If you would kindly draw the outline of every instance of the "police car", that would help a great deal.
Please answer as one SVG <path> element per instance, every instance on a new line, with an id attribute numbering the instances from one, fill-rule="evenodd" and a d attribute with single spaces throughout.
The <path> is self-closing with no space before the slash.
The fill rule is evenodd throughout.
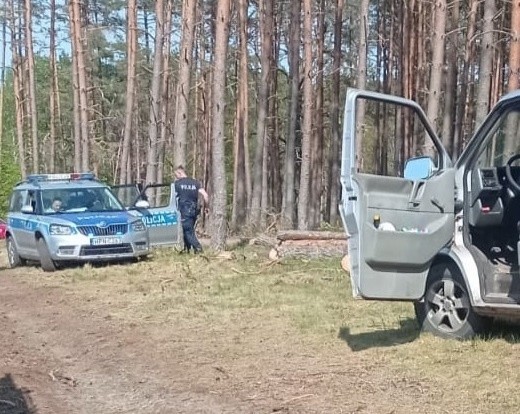
<path id="1" fill-rule="evenodd" d="M 10 197 L 7 221 L 6 241 L 9 265 L 15 267 L 22 265 L 28 260 L 39 261 L 44 271 L 51 271 L 68 262 L 85 262 L 130 259 L 148 255 L 150 251 L 149 232 L 145 223 L 149 204 L 142 201 L 137 201 L 135 210 L 128 210 L 117 197 L 109 186 L 97 180 L 92 173 L 74 173 L 72 174 L 51 174 L 31 175 L 24 181 L 15 186 Z M 138 212 L 141 206 L 144 213 Z"/>

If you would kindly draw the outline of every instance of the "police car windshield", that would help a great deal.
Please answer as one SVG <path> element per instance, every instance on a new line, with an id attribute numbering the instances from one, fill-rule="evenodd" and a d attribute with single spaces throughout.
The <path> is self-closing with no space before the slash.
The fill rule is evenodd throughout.
<path id="1" fill-rule="evenodd" d="M 95 212 L 122 211 L 124 208 L 121 203 L 111 191 L 108 187 L 92 187 L 90 188 L 66 188 L 46 189 L 41 192 L 43 209 L 45 214 L 76 213 L 90 211 Z"/>

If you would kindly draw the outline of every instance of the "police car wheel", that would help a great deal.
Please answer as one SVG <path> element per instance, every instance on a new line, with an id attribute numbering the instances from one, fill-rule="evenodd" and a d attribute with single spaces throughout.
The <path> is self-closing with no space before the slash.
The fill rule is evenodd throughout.
<path id="1" fill-rule="evenodd" d="M 54 272 L 57 268 L 55 262 L 51 258 L 46 242 L 42 237 L 37 240 L 37 248 L 40 259 L 41 268 L 46 272 Z"/>
<path id="2" fill-rule="evenodd" d="M 8 258 L 8 260 L 10 268 L 14 268 L 23 265 L 25 261 L 20 257 L 17 250 L 16 245 L 12 237 L 8 236 L 6 243 Z"/>

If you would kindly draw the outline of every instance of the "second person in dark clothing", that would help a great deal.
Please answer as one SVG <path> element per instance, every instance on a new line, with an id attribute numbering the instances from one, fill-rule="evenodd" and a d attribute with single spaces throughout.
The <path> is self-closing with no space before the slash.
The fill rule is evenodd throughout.
<path id="1" fill-rule="evenodd" d="M 178 166 L 174 173 L 176 178 L 175 185 L 175 189 L 178 201 L 178 206 L 181 217 L 184 243 L 184 251 L 188 252 L 193 248 L 194 252 L 199 253 L 203 251 L 199 241 L 196 236 L 195 231 L 195 224 L 200 211 L 198 201 L 199 193 L 203 198 L 206 207 L 209 202 L 209 196 L 198 180 L 187 176 L 186 172 L 183 166 Z"/>

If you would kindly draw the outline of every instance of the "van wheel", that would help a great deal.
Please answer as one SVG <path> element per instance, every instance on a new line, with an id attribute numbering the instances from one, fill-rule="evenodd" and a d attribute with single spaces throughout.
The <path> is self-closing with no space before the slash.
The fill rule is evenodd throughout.
<path id="1" fill-rule="evenodd" d="M 435 264 L 430 270 L 427 281 L 426 291 L 422 301 L 414 303 L 415 313 L 421 330 L 429 332 L 444 338 L 462 339 L 468 339 L 483 331 L 487 326 L 489 320 L 476 314 L 471 305 L 467 288 L 459 268 L 452 262 Z"/>
<path id="2" fill-rule="evenodd" d="M 42 237 L 37 240 L 37 248 L 40 259 L 41 267 L 45 272 L 51 272 L 56 271 L 57 267 L 55 263 L 51 258 L 47 245 L 43 237 Z"/>
<path id="3" fill-rule="evenodd" d="M 7 251 L 9 267 L 12 268 L 18 267 L 25 264 L 26 262 L 25 260 L 20 257 L 17 250 L 16 245 L 12 237 L 13 236 L 8 236 L 6 242 Z"/>

